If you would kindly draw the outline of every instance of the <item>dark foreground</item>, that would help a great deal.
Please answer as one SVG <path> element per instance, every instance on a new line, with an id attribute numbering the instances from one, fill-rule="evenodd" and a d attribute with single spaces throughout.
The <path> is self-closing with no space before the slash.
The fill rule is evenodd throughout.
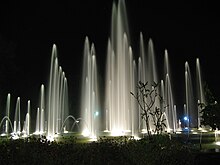
<path id="1" fill-rule="evenodd" d="M 132 165 L 135 164 L 165 165 L 166 164 L 170 165 L 175 164 L 181 165 L 204 164 L 220 164 L 220 154 L 218 153 L 201 152 L 190 145 L 182 143 L 174 139 L 170 140 L 169 136 L 156 136 L 151 139 L 142 139 L 140 140 L 128 139 L 128 137 L 106 138 L 100 138 L 97 142 L 83 143 L 79 143 L 75 137 L 65 139 L 61 142 L 50 142 L 44 139 L 36 138 L 31 138 L 16 140 L 0 140 L 0 164 L 43 164 L 47 165 L 52 164 L 96 164 L 94 165 L 103 164 L 115 165 L 120 164 Z"/>
<path id="2" fill-rule="evenodd" d="M 220 163 L 220 154 L 219 152 L 209 151 L 211 152 L 198 153 L 195 155 L 194 164 L 197 165 L 219 165 Z"/>

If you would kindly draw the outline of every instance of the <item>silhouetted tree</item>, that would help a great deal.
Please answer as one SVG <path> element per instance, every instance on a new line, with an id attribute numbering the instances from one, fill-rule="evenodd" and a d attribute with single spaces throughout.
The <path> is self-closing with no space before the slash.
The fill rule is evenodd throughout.
<path id="1" fill-rule="evenodd" d="M 220 106 L 217 100 L 214 96 L 210 89 L 208 88 L 207 83 L 204 88 L 205 88 L 205 93 L 206 103 L 199 103 L 198 106 L 200 107 L 201 111 L 201 115 L 202 121 L 201 119 L 201 124 L 205 126 L 210 126 L 214 131 L 216 128 L 220 128 Z"/>
<path id="2" fill-rule="evenodd" d="M 130 92 L 131 94 L 137 101 L 141 110 L 142 110 L 141 116 L 144 120 L 146 124 L 146 128 L 147 130 L 148 136 L 151 136 L 150 127 L 150 117 L 152 118 L 153 122 L 153 123 L 155 127 L 153 131 L 158 134 L 162 133 L 164 127 L 166 127 L 165 123 L 165 119 L 161 118 L 163 117 L 163 109 L 160 108 L 161 105 L 163 105 L 163 99 L 158 93 L 158 85 L 160 84 L 154 83 L 150 86 L 149 87 L 148 82 L 144 83 L 140 81 L 139 82 L 137 88 L 137 94 L 135 95 L 134 93 Z M 156 104 L 158 98 L 160 102 L 160 104 L 159 108 Z M 166 107 L 161 107 L 164 108 Z"/>

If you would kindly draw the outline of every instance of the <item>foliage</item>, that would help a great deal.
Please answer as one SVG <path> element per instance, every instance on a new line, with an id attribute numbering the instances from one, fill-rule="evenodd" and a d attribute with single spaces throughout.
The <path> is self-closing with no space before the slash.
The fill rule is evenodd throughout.
<path id="1" fill-rule="evenodd" d="M 207 126 L 205 125 L 209 125 L 214 131 L 216 128 L 220 128 L 220 107 L 218 103 L 210 103 L 206 105 L 205 104 L 204 109 L 203 107 L 201 111 L 202 115 L 202 119 L 201 124 Z"/>
<path id="2" fill-rule="evenodd" d="M 0 142 L 0 160 L 1 164 L 98 164 L 111 164 L 109 165 L 118 164 L 127 164 L 125 165 L 134 164 L 190 164 L 193 158 L 191 153 L 188 147 L 177 141 L 173 139 L 171 139 L 166 135 L 152 135 L 156 137 L 149 140 L 144 139 L 138 140 L 122 136 L 117 138 L 102 138 L 96 142 L 86 143 L 76 143 L 75 141 L 66 143 L 52 142 L 47 141 L 41 142 L 41 139 L 34 138 L 27 140 L 4 140 Z"/>
<path id="3" fill-rule="evenodd" d="M 206 103 L 199 103 L 198 107 L 199 106 L 201 110 L 201 114 L 202 119 L 201 124 L 205 126 L 210 126 L 214 131 L 216 128 L 220 128 L 220 106 L 217 100 L 214 96 L 206 84 L 205 88 L 205 91 Z"/>
<path id="4" fill-rule="evenodd" d="M 149 82 L 144 83 L 140 81 L 139 82 L 137 88 L 138 89 L 137 94 L 130 92 L 132 96 L 136 99 L 138 103 L 140 108 L 142 111 L 141 115 L 142 119 L 144 119 L 146 124 L 147 130 L 149 136 L 151 135 L 150 130 L 149 121 L 150 123 L 150 116 L 153 120 L 153 121 L 155 128 L 153 131 L 158 134 L 162 133 L 164 127 L 166 127 L 165 123 L 165 119 L 161 118 L 163 117 L 163 110 L 159 107 L 157 107 L 156 103 L 159 99 L 160 105 L 163 105 L 163 99 L 158 93 L 158 83 L 153 83 L 149 88 L 148 83 Z"/>

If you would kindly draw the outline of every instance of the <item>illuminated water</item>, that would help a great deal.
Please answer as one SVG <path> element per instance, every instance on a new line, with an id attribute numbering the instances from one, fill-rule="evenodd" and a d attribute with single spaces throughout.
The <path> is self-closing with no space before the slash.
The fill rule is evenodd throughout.
<path id="1" fill-rule="evenodd" d="M 106 84 L 105 88 L 106 92 L 105 102 L 106 130 L 112 132 L 112 135 L 119 134 L 123 134 L 126 132 L 130 132 L 138 120 L 135 116 L 138 111 L 134 109 L 135 103 L 131 101 L 133 99 L 129 91 L 134 91 L 135 87 L 135 77 L 136 65 L 133 58 L 133 54 L 130 45 L 127 21 L 126 12 L 124 1 L 119 1 L 118 6 L 114 4 L 112 10 L 111 36 L 108 42 L 107 54 L 106 77 Z"/>
<path id="2" fill-rule="evenodd" d="M 161 94 L 160 94 L 164 100 L 164 102 L 161 108 L 165 107 L 165 111 L 167 123 L 167 128 L 166 128 L 169 133 L 172 129 L 175 133 L 177 126 L 177 120 L 176 109 L 176 105 L 174 104 L 173 91 L 171 75 L 170 71 L 170 67 L 168 55 L 168 51 L 166 50 L 165 49 L 164 60 L 164 80 L 161 80 L 161 85 L 162 87 Z"/>
<path id="3" fill-rule="evenodd" d="M 11 95 L 12 94 L 8 93 L 6 103 L 6 113 L 5 115 L 2 119 L 0 123 L 0 129 L 3 124 L 3 130 L 2 134 L 4 135 L 8 135 L 10 133 L 9 131 L 13 132 L 13 125 L 10 118 L 10 109 L 11 99 Z"/>
<path id="4" fill-rule="evenodd" d="M 192 79 L 191 72 L 188 62 L 186 60 L 185 65 L 185 99 L 186 107 L 185 116 L 187 116 L 189 120 L 189 127 L 197 127 L 198 112 L 197 111 L 197 99 L 196 101 L 193 87 L 193 83 Z"/>
<path id="5" fill-rule="evenodd" d="M 82 131 L 83 135 L 92 137 L 96 137 L 97 131 L 100 129 L 98 128 L 100 124 L 99 122 L 100 118 L 99 113 L 100 113 L 99 96 L 99 89 L 97 73 L 96 57 L 94 44 L 91 44 L 91 48 L 90 46 L 88 38 L 86 37 L 84 45 L 83 66 L 82 82 L 81 103 L 81 115 L 82 119 L 87 122 L 82 123 Z"/>
<path id="6" fill-rule="evenodd" d="M 155 82 L 160 84 L 159 89 L 159 93 L 165 101 L 162 103 L 157 99 L 153 108 L 158 107 L 162 110 L 164 119 L 167 126 L 166 132 L 174 132 L 181 127 L 180 118 L 177 114 L 183 107 L 176 106 L 175 97 L 177 93 L 185 96 L 183 101 L 184 107 L 184 115 L 189 118 L 187 127 L 198 127 L 200 124 L 200 119 L 199 110 L 196 103 L 200 102 L 205 103 L 200 64 L 198 57 L 196 60 L 196 80 L 191 74 L 189 63 L 185 61 L 185 72 L 181 74 L 185 79 L 185 86 L 181 87 L 185 89 L 185 93 L 179 93 L 173 90 L 173 80 L 175 79 L 172 74 L 167 50 L 165 50 L 164 59 L 164 69 L 158 67 L 152 39 L 150 39 L 146 42 L 142 33 L 140 31 L 139 52 L 137 53 L 133 52 L 129 31 L 125 4 L 124 0 L 119 0 L 117 4 L 113 2 L 111 22 L 111 32 L 108 41 L 106 53 L 105 74 L 105 82 L 99 82 L 98 67 L 96 61 L 96 56 L 95 45 L 89 43 L 88 37 L 85 38 L 83 57 L 81 93 L 79 102 L 80 106 L 80 115 L 78 119 L 69 114 L 69 103 L 67 79 L 63 70 L 59 65 L 56 45 L 54 44 L 52 48 L 50 68 L 49 81 L 47 86 L 41 85 L 40 92 L 39 107 L 35 110 L 31 109 L 30 99 L 27 103 L 27 111 L 24 117 L 20 117 L 20 97 L 17 98 L 14 114 L 14 120 L 11 119 L 10 114 L 11 95 L 9 93 L 7 97 L 5 116 L 2 119 L 0 125 L 3 133 L 8 134 L 12 133 L 18 136 L 22 135 L 29 136 L 32 134 L 31 130 L 35 130 L 34 134 L 45 134 L 49 139 L 53 139 L 54 136 L 61 133 L 66 133 L 77 126 L 84 135 L 92 137 L 97 137 L 100 131 L 110 132 L 112 136 L 129 134 L 135 136 L 144 130 L 146 131 L 146 125 L 141 116 L 141 110 L 133 96 L 129 92 L 138 93 L 137 88 L 138 81 L 147 82 L 150 86 Z M 150 117 L 150 130 L 154 129 L 153 119 Z M 102 92 L 99 84 L 105 84 L 104 90 Z M 162 70 L 163 75 L 159 77 L 158 69 Z M 100 96 L 104 97 L 104 103 L 100 103 Z M 31 122 L 35 123 L 36 127 L 31 129 Z M 36 116 L 31 115 L 36 111 Z M 72 127 L 68 125 L 72 121 Z M 75 113 L 75 109 L 71 112 Z"/>
<path id="7" fill-rule="evenodd" d="M 60 133 L 62 124 L 69 112 L 68 103 L 68 91 L 67 80 L 63 71 L 61 67 L 58 63 L 57 50 L 56 45 L 54 44 L 52 49 L 51 62 L 50 68 L 49 89 L 47 95 L 47 137 L 49 138 L 53 138 L 55 134 L 56 134 Z M 43 120 L 42 123 L 43 125 Z"/>
<path id="8" fill-rule="evenodd" d="M 14 120 L 14 129 L 13 130 L 15 134 L 20 134 L 21 130 L 21 125 L 20 110 L 20 97 L 17 98 L 15 113 Z"/>
<path id="9" fill-rule="evenodd" d="M 24 136 L 29 136 L 30 135 L 31 123 L 30 124 L 31 120 L 31 107 L 30 100 L 28 100 L 27 105 L 27 112 L 25 117 L 25 121 L 24 119 L 25 123 L 23 129 Z"/>
<path id="10" fill-rule="evenodd" d="M 203 82 L 202 79 L 203 81 L 202 77 L 200 64 L 199 59 L 198 57 L 196 60 L 196 74 L 197 80 L 196 84 L 197 88 L 197 97 L 198 103 L 202 103 L 206 104 L 206 102 L 204 92 Z M 198 127 L 201 127 L 201 108 L 202 107 L 198 106 Z"/>

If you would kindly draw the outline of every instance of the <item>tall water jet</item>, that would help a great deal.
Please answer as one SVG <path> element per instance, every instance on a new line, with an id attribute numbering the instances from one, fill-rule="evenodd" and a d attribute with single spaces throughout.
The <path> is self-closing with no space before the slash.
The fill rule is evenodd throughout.
<path id="1" fill-rule="evenodd" d="M 40 93 L 40 111 L 39 109 L 40 113 L 40 129 L 39 127 L 41 135 L 43 132 L 44 134 L 45 129 L 45 125 L 44 127 L 45 123 L 45 117 L 43 116 L 45 116 L 44 112 L 45 108 L 45 93 L 44 86 L 42 83 Z"/>
<path id="2" fill-rule="evenodd" d="M 23 135 L 28 136 L 30 135 L 30 128 L 31 120 L 30 116 L 32 115 L 30 115 L 31 107 L 30 100 L 28 100 L 27 105 L 27 111 L 25 119 L 25 134 Z"/>
<path id="3" fill-rule="evenodd" d="M 199 59 L 198 57 L 196 60 L 196 76 L 197 80 L 196 78 L 197 82 L 196 81 L 197 89 L 197 96 L 198 104 L 201 103 L 206 104 L 205 96 L 204 93 L 203 86 L 202 77 L 200 64 Z M 202 110 L 200 106 L 198 106 L 198 128 L 202 127 L 201 126 L 201 115 L 202 117 L 201 110 Z"/>
<path id="4" fill-rule="evenodd" d="M 164 61 L 164 65 L 165 83 L 165 89 L 163 98 L 164 100 L 165 106 L 164 104 L 165 108 L 166 106 L 165 111 L 167 118 L 166 120 L 168 120 L 167 131 L 173 130 L 175 133 L 177 126 L 177 121 L 176 110 L 176 106 L 174 104 L 173 91 L 171 78 L 170 67 L 168 55 L 168 51 L 166 50 L 165 49 Z"/>
<path id="5" fill-rule="evenodd" d="M 10 116 L 10 101 L 11 103 L 10 99 L 11 101 L 11 96 L 9 92 L 7 96 L 6 107 L 6 115 L 8 119 L 6 119 L 5 128 L 5 133 L 8 134 L 9 132 L 9 121 L 8 120 Z"/>
<path id="6" fill-rule="evenodd" d="M 40 88 L 40 101 L 38 109 L 37 107 L 36 123 L 35 132 L 33 133 L 38 134 L 43 134 L 44 132 L 44 126 L 45 122 L 44 117 L 45 101 L 44 85 L 42 84 Z"/>
<path id="7" fill-rule="evenodd" d="M 82 86 L 81 105 L 82 118 L 84 122 L 83 121 L 82 134 L 85 136 L 89 136 L 94 138 L 98 135 L 97 134 L 99 123 L 99 118 L 100 111 L 99 98 L 98 83 L 97 74 L 96 57 L 94 44 L 91 45 L 91 49 L 89 42 L 88 37 L 86 37 L 84 45 L 83 66 Z"/>
<path id="8" fill-rule="evenodd" d="M 200 99 L 200 102 L 205 104 L 206 103 L 205 98 L 203 87 L 203 83 L 202 78 L 201 69 L 199 59 L 198 57 L 196 60 L 196 69 L 197 83 L 197 96 L 199 101 Z"/>
<path id="9" fill-rule="evenodd" d="M 40 132 L 40 108 L 37 108 L 36 122 L 35 133 L 35 134 L 39 134 Z"/>
<path id="10" fill-rule="evenodd" d="M 14 120 L 14 129 L 13 130 L 15 134 L 20 134 L 21 132 L 21 125 L 20 121 L 21 123 L 20 118 L 20 97 L 17 98 L 15 113 Z"/>
<path id="11" fill-rule="evenodd" d="M 138 80 L 144 82 L 144 83 L 148 81 L 147 79 L 147 75 L 142 73 L 148 70 L 147 66 L 148 66 L 147 64 L 146 55 L 145 51 L 146 53 L 145 46 L 143 36 L 142 32 L 141 34 L 140 32 L 140 50 L 139 65 L 140 65 L 139 68 L 139 73 L 140 71 L 138 78 L 140 79 Z"/>
<path id="12" fill-rule="evenodd" d="M 197 127 L 197 116 L 198 118 L 196 111 L 197 113 L 197 109 L 195 105 L 198 102 L 195 102 L 194 94 L 193 90 L 193 86 L 192 81 L 190 69 L 188 62 L 186 60 L 185 65 L 185 92 L 186 108 L 186 114 L 185 114 L 188 119 L 188 126 L 191 128 L 195 127 L 196 125 Z"/>
<path id="13" fill-rule="evenodd" d="M 132 123 L 131 121 L 132 126 L 132 130 L 131 131 L 133 137 L 138 136 L 138 133 L 140 129 L 139 128 L 139 117 L 140 117 L 138 109 L 138 105 L 134 97 L 132 97 L 131 100 L 131 111 Z M 134 66 L 131 68 L 130 67 L 132 74 L 130 78 L 131 84 L 131 91 L 135 93 L 137 93 L 136 83 L 138 78 L 137 77 L 137 69 L 135 60 L 132 60 L 134 61 L 130 63 L 130 66 Z M 130 48 L 130 56 L 132 56 L 132 51 Z M 134 58 L 130 57 L 130 61 L 131 60 Z"/>
<path id="14" fill-rule="evenodd" d="M 149 75 L 147 77 L 148 82 L 151 84 L 155 83 L 154 82 L 158 83 L 158 74 L 156 66 L 157 66 L 156 63 L 154 48 L 152 39 L 149 39 L 148 46 L 148 60 L 147 58 L 148 63 L 147 64 L 148 68 L 145 74 Z"/>
<path id="15" fill-rule="evenodd" d="M 152 39 L 149 39 L 146 49 L 145 46 L 144 41 L 142 33 L 140 33 L 140 56 L 138 62 L 138 81 L 144 82 L 144 83 L 148 82 L 149 87 L 153 86 L 154 83 L 159 83 L 158 80 L 158 75 L 156 65 L 156 61 L 155 56 L 153 43 Z M 139 117 L 139 129 L 145 131 L 146 125 L 146 123 Z M 153 130 L 155 126 L 154 125 L 151 115 L 149 115 L 149 124 L 150 130 Z M 156 107 L 161 107 L 159 99 L 156 98 L 155 103 L 152 108 L 153 109 Z M 142 116 L 141 115 L 141 110 L 139 106 L 139 116 Z M 145 102 L 148 102 L 150 100 L 145 100 Z M 142 101 L 141 104 L 144 104 Z M 143 97 L 142 99 L 139 100 L 143 100 Z"/>
<path id="16" fill-rule="evenodd" d="M 148 45 L 147 62 L 147 71 L 144 71 L 144 73 L 142 73 L 147 75 L 147 80 L 152 87 L 154 83 L 159 83 L 158 78 L 158 74 L 156 66 L 157 66 L 156 63 L 154 48 L 153 42 L 152 39 L 149 39 Z M 161 109 L 160 101 L 158 97 L 157 97 L 153 106 L 152 109 L 155 109 L 155 107 L 160 107 Z M 152 116 L 149 118 L 150 122 L 150 130 L 153 130 L 155 126 L 153 121 Z"/>
<path id="17" fill-rule="evenodd" d="M 106 91 L 105 104 L 106 120 L 107 130 L 111 132 L 112 135 L 122 135 L 127 132 L 131 132 L 133 123 L 137 119 L 133 120 L 131 114 L 134 109 L 132 109 L 134 102 L 131 102 L 131 97 L 130 92 L 134 89 L 136 85 L 132 79 L 134 72 L 133 55 L 130 46 L 127 20 L 125 4 L 123 0 L 119 0 L 117 7 L 114 2 L 112 9 L 111 32 L 111 37 L 108 42 L 107 55 L 106 81 L 106 88 L 105 86 Z"/>
<path id="18" fill-rule="evenodd" d="M 169 129 L 173 129 L 174 132 L 175 130 L 175 128 L 176 124 L 175 126 L 176 121 L 174 121 L 174 118 L 176 118 L 175 115 L 174 109 L 173 96 L 171 84 L 169 76 L 169 74 L 166 75 L 165 86 L 165 97 L 164 97 L 166 109 L 166 114 L 168 118 L 167 119 L 169 124 L 168 128 L 169 126 Z"/>
<path id="19" fill-rule="evenodd" d="M 169 61 L 168 52 L 169 51 L 165 50 L 164 57 L 164 74 L 166 75 L 167 74 L 171 75 L 170 70 L 170 65 Z"/>
<path id="20" fill-rule="evenodd" d="M 140 53 L 139 64 L 141 59 L 141 66 L 139 68 L 139 81 L 146 82 L 148 82 L 151 86 L 154 82 L 157 83 L 158 83 L 158 75 L 156 61 L 155 56 L 154 47 L 152 39 L 149 39 L 147 46 L 147 53 L 144 52 L 146 52 L 145 47 L 143 36 L 142 32 L 141 34 L 140 32 Z"/>
<path id="21" fill-rule="evenodd" d="M 138 81 L 140 81 L 144 83 L 145 83 L 149 80 L 147 80 L 147 75 L 144 73 L 148 70 L 147 65 L 146 57 L 144 40 L 143 38 L 143 34 L 141 32 L 140 34 L 140 56 L 138 60 Z M 140 105 L 138 105 L 138 115 L 139 127 L 138 125 L 139 130 L 145 130 L 146 126 L 146 123 L 142 120 L 141 115 L 142 111 Z M 140 98 L 141 102 L 142 105 L 143 103 L 143 98 Z M 140 95 L 140 91 L 137 92 L 139 92 L 138 94 Z"/>
<path id="22" fill-rule="evenodd" d="M 55 44 L 54 43 L 52 50 L 51 60 L 50 71 L 49 86 L 47 108 L 48 112 L 47 113 L 47 117 L 48 121 L 47 126 L 48 126 L 47 131 L 47 136 L 49 139 L 53 139 L 53 138 L 56 133 L 60 133 L 61 130 L 60 130 L 65 117 L 68 112 L 68 93 L 67 80 L 64 73 L 58 63 L 57 53 L 57 49 Z"/>
<path id="23" fill-rule="evenodd" d="M 172 115 L 173 119 L 173 132 L 177 132 L 175 131 L 179 128 L 178 125 L 177 114 L 177 110 L 176 105 L 173 105 L 173 117 Z"/>

